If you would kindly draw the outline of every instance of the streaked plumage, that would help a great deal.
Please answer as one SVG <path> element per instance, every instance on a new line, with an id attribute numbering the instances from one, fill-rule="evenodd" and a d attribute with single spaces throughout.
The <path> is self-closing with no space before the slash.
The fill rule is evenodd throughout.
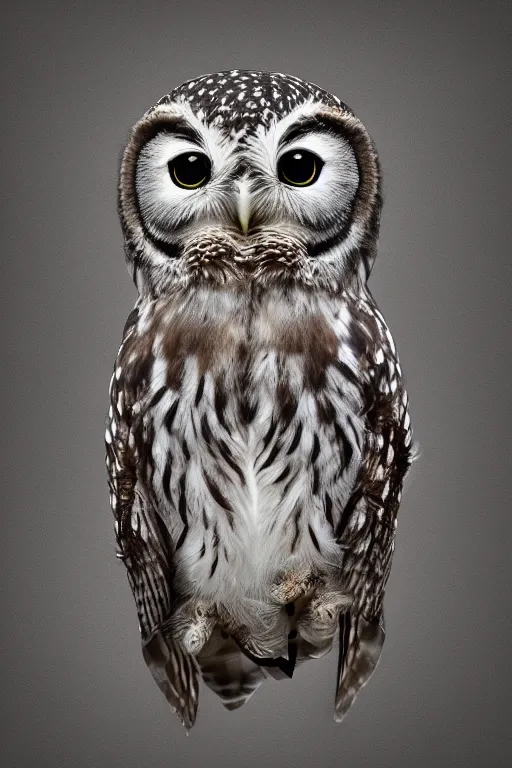
<path id="1" fill-rule="evenodd" d="M 145 658 L 159 686 L 188 728 L 195 722 L 200 674 L 228 708 L 240 707 L 267 676 L 291 676 L 296 663 L 328 653 L 337 635 L 341 646 L 334 717 L 341 719 L 377 664 L 384 637 L 382 602 L 390 567 L 403 478 L 411 462 L 411 431 L 400 367 L 392 337 L 366 285 L 375 255 L 381 201 L 378 159 L 365 128 L 341 101 L 317 87 L 286 75 L 234 71 L 206 76 L 184 84 L 163 99 L 136 125 L 122 159 L 119 204 L 128 264 L 141 295 L 126 325 L 111 384 L 106 444 L 117 543 L 136 602 Z M 276 178 L 276 165 L 285 150 L 313 151 L 324 163 L 317 181 L 307 188 L 289 187 Z M 212 174 L 200 189 L 177 190 L 169 179 L 172 157 L 195 148 L 209 158 Z"/>

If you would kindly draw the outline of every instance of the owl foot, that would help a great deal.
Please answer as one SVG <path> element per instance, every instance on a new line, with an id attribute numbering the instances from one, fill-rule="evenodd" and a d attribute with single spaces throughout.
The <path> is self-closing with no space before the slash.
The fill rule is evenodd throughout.
<path id="1" fill-rule="evenodd" d="M 273 657 L 285 654 L 287 650 L 287 621 L 280 607 L 273 604 L 269 605 L 258 601 L 250 601 L 245 605 L 231 606 L 227 608 L 221 605 L 218 606 L 219 616 L 219 626 L 228 635 L 245 651 L 258 658 Z"/>
<path id="2" fill-rule="evenodd" d="M 303 570 L 289 571 L 280 575 L 270 589 L 270 595 L 273 601 L 281 605 L 286 605 L 306 596 L 312 592 L 320 582 L 319 576 L 310 569 L 301 569 Z"/>
<path id="3" fill-rule="evenodd" d="M 179 609 L 173 616 L 168 628 L 170 633 L 175 639 L 179 640 L 186 651 L 192 654 L 197 654 L 203 647 L 209 639 L 217 620 L 217 613 L 214 605 L 208 605 L 200 601 L 195 603 L 189 603 Z"/>
<path id="4" fill-rule="evenodd" d="M 317 649 L 319 655 L 323 655 L 331 646 L 338 627 L 340 613 L 346 611 L 352 603 L 352 599 L 349 595 L 337 593 L 330 591 L 322 591 L 314 597 L 304 609 L 298 621 L 298 628 L 300 635 L 305 642 Z M 316 655 L 310 652 L 310 655 Z"/>

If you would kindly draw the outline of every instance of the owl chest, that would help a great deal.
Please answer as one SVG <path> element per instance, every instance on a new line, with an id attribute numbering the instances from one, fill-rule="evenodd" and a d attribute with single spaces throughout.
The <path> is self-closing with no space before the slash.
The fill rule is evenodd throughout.
<path id="1" fill-rule="evenodd" d="M 152 447 L 146 473 L 157 502 L 158 512 L 176 543 L 175 562 L 182 582 L 200 585 L 201 592 L 243 588 L 248 594 L 260 594 L 271 573 L 286 568 L 288 562 L 324 561 L 336 547 L 333 529 L 353 486 L 360 463 L 361 426 L 353 412 L 350 427 L 343 407 L 334 408 L 330 422 L 322 411 L 329 388 L 321 395 L 306 388 L 300 361 L 279 359 L 275 352 L 261 349 L 249 365 L 228 359 L 214 371 L 202 372 L 193 356 L 184 363 L 180 390 L 166 389 L 157 403 L 147 409 L 144 422 Z M 162 364 L 155 360 L 155 380 L 149 395 L 158 398 L 158 369 Z M 345 432 L 340 442 L 340 423 Z M 336 403 L 334 390 L 329 401 Z"/>
<path id="2" fill-rule="evenodd" d="M 272 573 L 287 567 L 287 562 L 322 562 L 331 558 L 336 547 L 334 528 L 352 489 L 360 465 L 363 425 L 358 413 L 361 405 L 342 371 L 335 365 L 336 357 L 309 328 L 291 344 L 269 337 L 266 329 L 234 323 L 229 337 L 212 334 L 193 343 L 173 342 L 171 355 L 164 336 L 155 349 L 146 396 L 142 404 L 143 444 L 140 472 L 151 489 L 158 513 L 175 544 L 174 561 L 180 583 L 200 585 L 201 592 L 243 588 L 246 593 L 259 594 Z M 308 345 L 302 343 L 309 333 Z"/>

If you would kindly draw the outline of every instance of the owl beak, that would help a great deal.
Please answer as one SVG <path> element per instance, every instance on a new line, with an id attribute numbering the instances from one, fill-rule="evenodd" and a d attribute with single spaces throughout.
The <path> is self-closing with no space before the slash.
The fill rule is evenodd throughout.
<path id="1" fill-rule="evenodd" d="M 239 220 L 243 234 L 246 235 L 248 231 L 249 225 L 249 216 L 248 212 L 241 213 L 239 210 Z"/>
<path id="2" fill-rule="evenodd" d="M 248 231 L 251 214 L 250 203 L 250 191 L 248 181 L 244 179 L 237 183 L 239 191 L 237 202 L 237 215 L 243 234 L 246 235 Z"/>

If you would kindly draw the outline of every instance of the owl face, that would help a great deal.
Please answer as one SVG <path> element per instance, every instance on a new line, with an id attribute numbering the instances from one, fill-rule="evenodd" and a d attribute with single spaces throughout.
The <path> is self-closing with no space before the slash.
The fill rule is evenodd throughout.
<path id="1" fill-rule="evenodd" d="M 373 260 L 380 208 L 378 160 L 364 126 L 340 100 L 313 85 L 285 75 L 235 71 L 190 80 L 162 99 L 136 125 L 122 159 L 119 204 L 128 260 L 140 292 L 158 295 L 206 282 L 220 285 L 245 286 L 254 281 L 263 285 L 290 282 L 339 292 L 354 273 L 360 271 L 366 279 Z"/>

